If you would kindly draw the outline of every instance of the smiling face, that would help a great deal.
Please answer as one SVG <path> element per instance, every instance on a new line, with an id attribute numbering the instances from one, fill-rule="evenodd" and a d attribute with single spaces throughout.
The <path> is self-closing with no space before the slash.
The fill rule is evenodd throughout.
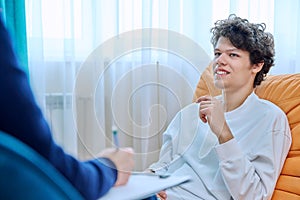
<path id="1" fill-rule="evenodd" d="M 262 67 L 262 64 L 251 64 L 249 52 L 239 49 L 232 45 L 229 39 L 224 37 L 220 37 L 215 47 L 214 52 L 213 68 L 214 76 L 215 86 L 220 89 L 225 89 L 226 92 L 233 91 L 237 91 L 245 89 L 248 90 L 253 90 L 253 84 L 256 73 L 260 71 Z"/>

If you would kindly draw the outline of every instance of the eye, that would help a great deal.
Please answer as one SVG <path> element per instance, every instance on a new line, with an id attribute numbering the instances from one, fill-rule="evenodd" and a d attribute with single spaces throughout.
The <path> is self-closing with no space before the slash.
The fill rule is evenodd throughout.
<path id="1" fill-rule="evenodd" d="M 239 57 L 239 55 L 234 53 L 230 53 L 229 56 L 232 57 Z"/>
<path id="2" fill-rule="evenodd" d="M 218 57 L 222 54 L 219 52 L 214 52 L 214 56 L 217 57 Z"/>

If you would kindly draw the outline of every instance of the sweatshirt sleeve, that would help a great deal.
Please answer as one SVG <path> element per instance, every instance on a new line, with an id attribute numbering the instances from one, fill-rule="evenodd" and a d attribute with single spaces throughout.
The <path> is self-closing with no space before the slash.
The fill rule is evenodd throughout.
<path id="1" fill-rule="evenodd" d="M 188 105 L 178 112 L 171 122 L 166 130 L 163 135 L 163 143 L 162 147 L 160 151 L 159 161 L 151 165 L 149 168 L 150 169 L 159 173 L 167 173 L 165 172 L 171 173 L 178 169 L 182 165 L 184 161 L 182 158 L 183 153 L 187 150 L 194 140 L 196 136 L 198 127 L 198 112 L 199 104 L 193 103 Z"/>
<path id="2" fill-rule="evenodd" d="M 243 199 L 260 200 L 271 199 L 275 186 L 291 144 L 290 130 L 287 121 L 284 116 L 282 116 L 275 120 L 271 131 L 267 132 L 263 138 L 260 138 L 257 144 L 250 153 L 244 154 L 242 148 L 235 139 L 233 139 L 221 145 L 217 145 L 215 149 L 220 161 L 220 167 L 224 181 L 234 200 L 235 199 Z"/>
<path id="3" fill-rule="evenodd" d="M 163 134 L 163 144 L 160 151 L 159 160 L 155 163 L 149 166 L 149 169 L 158 173 L 163 173 L 168 171 L 169 169 L 170 164 L 173 160 L 176 155 L 176 148 L 178 141 L 178 136 L 180 131 L 180 127 L 178 126 L 180 119 L 181 118 L 177 115 L 172 121 L 165 132 Z"/>
<path id="4" fill-rule="evenodd" d="M 114 184 L 117 178 L 117 172 L 113 163 L 109 159 L 101 158 L 85 162 L 82 162 L 64 152 L 62 148 L 55 143 L 48 125 L 40 109 L 35 101 L 27 76 L 20 67 L 13 50 L 9 35 L 3 23 L 2 19 L 0 19 L 0 89 L 1 93 L 0 104 L 0 130 L 12 135 L 28 145 L 44 157 L 67 178 L 82 195 L 86 199 L 96 199 L 105 194 Z"/>

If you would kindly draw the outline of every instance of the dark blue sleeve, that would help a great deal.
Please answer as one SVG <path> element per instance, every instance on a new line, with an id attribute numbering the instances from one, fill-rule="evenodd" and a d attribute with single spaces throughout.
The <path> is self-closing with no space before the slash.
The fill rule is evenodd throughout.
<path id="1" fill-rule="evenodd" d="M 0 130 L 8 133 L 19 139 L 34 149 L 44 157 L 52 164 L 73 184 L 86 199 L 97 199 L 106 193 L 114 184 L 117 178 L 117 172 L 113 163 L 109 160 L 104 158 L 83 162 L 78 160 L 64 152 L 62 148 L 55 143 L 48 125 L 42 113 L 35 100 L 26 75 L 20 67 L 18 63 L 8 34 L 1 18 L 0 21 L 0 90 L 1 94 L 0 101 Z"/>

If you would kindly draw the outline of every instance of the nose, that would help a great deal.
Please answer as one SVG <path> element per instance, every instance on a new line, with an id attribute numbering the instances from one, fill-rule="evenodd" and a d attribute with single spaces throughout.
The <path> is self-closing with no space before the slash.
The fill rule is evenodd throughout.
<path id="1" fill-rule="evenodd" d="M 225 65 L 226 63 L 226 55 L 223 53 L 222 53 L 215 59 L 215 63 L 218 65 Z"/>

